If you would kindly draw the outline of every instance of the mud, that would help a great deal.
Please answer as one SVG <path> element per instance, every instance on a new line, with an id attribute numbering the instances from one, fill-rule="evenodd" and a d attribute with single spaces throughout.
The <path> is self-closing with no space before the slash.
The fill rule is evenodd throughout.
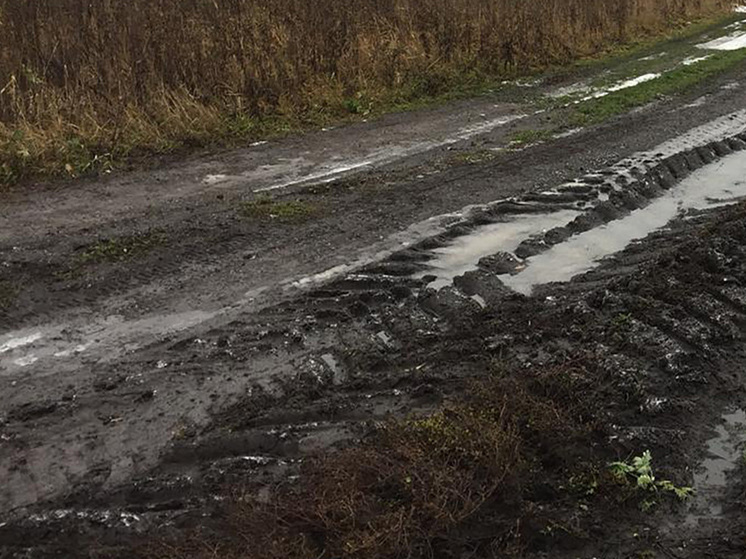
<path id="1" fill-rule="evenodd" d="M 746 79 L 743 67 L 731 75 L 603 126 L 474 164 L 442 165 L 449 147 L 464 151 L 505 145 L 514 127 L 536 125 L 541 113 L 495 125 L 498 120 L 529 113 L 488 99 L 434 112 L 450 123 L 432 137 L 433 111 L 256 147 L 272 165 L 239 177 L 256 150 L 164 170 L 65 189 L 52 186 L 10 196 L 3 210 L 1 281 L 14 285 L 12 300 L 0 307 L 0 388 L 4 396 L 0 405 L 0 553 L 3 557 L 126 556 L 137 542 L 220 520 L 220 505 L 235 487 L 246 485 L 267 501 L 277 480 L 293 480 L 306 459 L 355 443 L 385 419 L 432 411 L 502 360 L 514 371 L 578 361 L 592 363 L 597 389 L 587 397 L 605 402 L 608 440 L 594 449 L 600 464 L 651 450 L 663 477 L 700 489 L 690 508 L 663 505 L 652 514 L 614 503 L 594 502 L 577 516 L 581 531 L 567 540 L 538 537 L 524 552 L 525 557 L 633 557 L 647 552 L 676 557 L 742 556 L 743 484 L 734 454 L 742 448 L 736 432 L 733 410 L 744 408 L 742 334 L 746 325 L 746 237 L 742 207 L 734 203 L 741 194 L 746 124 L 743 89 L 720 86 Z M 358 167 L 359 175 L 324 183 L 352 171 L 332 158 L 310 167 L 280 160 L 290 153 L 339 149 L 345 166 L 366 163 L 388 136 L 386 122 L 399 134 L 416 123 L 430 147 L 402 142 L 405 156 Z M 237 210 L 247 191 L 270 188 L 277 201 L 302 200 L 321 209 L 309 221 L 247 220 Z M 157 228 L 163 233 L 143 253 L 83 264 L 79 254 L 92 254 L 103 239 L 130 238 Z M 465 127 L 459 107 L 474 110 L 491 103 L 495 112 Z M 375 131 L 359 160 L 345 150 L 366 130 Z M 516 291 L 514 280 L 534 287 L 530 298 Z M 303 178 L 290 168 L 304 167 Z"/>

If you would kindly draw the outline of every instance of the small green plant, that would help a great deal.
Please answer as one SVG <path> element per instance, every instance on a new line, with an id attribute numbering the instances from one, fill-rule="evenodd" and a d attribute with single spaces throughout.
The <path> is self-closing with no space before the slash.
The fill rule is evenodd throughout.
<path id="1" fill-rule="evenodd" d="M 359 92 L 352 97 L 348 98 L 343 101 L 344 108 L 348 113 L 358 115 L 369 115 L 373 109 L 373 103 L 361 92 Z"/>
<path id="2" fill-rule="evenodd" d="M 66 173 L 71 177 L 76 177 L 90 173 L 95 171 L 100 172 L 110 172 L 113 168 L 113 159 L 111 153 L 95 153 L 79 136 L 73 136 L 67 140 L 65 145 L 60 154 L 61 159 L 65 162 L 64 168 Z"/>
<path id="3" fill-rule="evenodd" d="M 633 457 L 629 462 L 614 462 L 609 465 L 612 474 L 621 482 L 627 484 L 632 482 L 637 490 L 646 495 L 640 506 L 645 511 L 649 510 L 657 504 L 657 494 L 661 492 L 674 494 L 679 500 L 684 501 L 693 495 L 694 490 L 690 487 L 677 486 L 669 480 L 656 480 L 652 467 L 652 454 L 647 450 L 640 456 Z"/>
<path id="4" fill-rule="evenodd" d="M 632 315 L 628 313 L 620 313 L 612 319 L 612 324 L 613 328 L 620 330 L 627 330 L 631 327 L 632 323 Z"/>

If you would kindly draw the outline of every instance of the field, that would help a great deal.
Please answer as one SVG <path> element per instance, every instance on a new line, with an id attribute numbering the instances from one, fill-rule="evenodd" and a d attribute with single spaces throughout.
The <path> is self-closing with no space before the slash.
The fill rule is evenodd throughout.
<path id="1" fill-rule="evenodd" d="M 713 1 L 501 0 L 329 0 L 324 6 L 292 0 L 151 0 L 0 0 L 0 169 L 0 559 L 665 559 L 746 559 L 746 11 Z"/>
<path id="2" fill-rule="evenodd" d="M 293 0 L 133 0 L 128 2 L 71 0 L 0 0 L 0 184 L 10 184 L 38 176 L 83 174 L 110 170 L 133 156 L 256 139 L 348 117 L 359 118 L 447 93 L 568 61 L 724 11 L 731 3 L 721 0 L 551 0 L 533 3 L 508 0 L 332 0 L 322 3 Z"/>

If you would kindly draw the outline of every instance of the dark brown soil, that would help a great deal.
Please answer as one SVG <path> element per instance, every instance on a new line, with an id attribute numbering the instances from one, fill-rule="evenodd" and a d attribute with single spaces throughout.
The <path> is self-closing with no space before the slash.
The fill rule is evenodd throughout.
<path id="1" fill-rule="evenodd" d="M 664 101 L 600 127 L 477 163 L 444 164 L 445 146 L 331 183 L 299 184 L 271 194 L 275 210 L 246 216 L 247 186 L 262 184 L 254 176 L 222 188 L 187 188 L 183 196 L 171 195 L 183 182 L 219 167 L 198 160 L 151 175 L 115 177 L 101 185 L 49 186 L 10 195 L 3 209 L 0 280 L 0 420 L 0 557 L 129 556 L 144 543 L 179 542 L 223 542 L 227 558 L 242 531 L 233 524 L 239 489 L 270 503 L 291 503 L 338 456 L 378 448 L 381 423 L 461 405 L 476 383 L 501 372 L 498 392 L 538 394 L 534 380 L 554 371 L 576 377 L 578 394 L 558 391 L 548 396 L 557 410 L 584 410 L 567 425 L 593 434 L 562 439 L 564 448 L 535 463 L 542 444 L 520 432 L 533 467 L 521 472 L 509 495 L 489 495 L 473 515 L 411 545 L 416 556 L 630 557 L 741 558 L 746 553 L 743 478 L 735 463 L 721 492 L 705 492 L 688 505 L 661 496 L 652 512 L 642 512 L 635 492 L 601 484 L 604 490 L 580 495 L 567 481 L 594 473 L 604 479 L 607 463 L 651 451 L 659 478 L 690 486 L 707 455 L 707 443 L 725 413 L 743 407 L 746 311 L 746 210 L 738 205 L 686 215 L 571 282 L 541 286 L 530 298 L 511 292 L 497 276 L 517 266 L 515 258 L 498 254 L 439 292 L 427 287 L 431 278 L 414 279 L 437 249 L 483 225 L 530 213 L 582 207 L 576 229 L 552 230 L 521 245 L 517 257 L 527 257 L 643 206 L 699 167 L 742 148 L 739 135 L 691 146 L 634 174 L 623 195 L 586 205 L 606 178 L 616 180 L 610 165 L 744 107 L 743 87 L 721 87 L 746 78 L 742 69 L 685 97 Z M 508 125 L 456 145 L 464 152 L 503 141 L 512 132 Z M 320 141 L 319 134 L 264 148 L 279 158 Z M 404 230 L 439 214 L 510 197 L 516 199 Z M 540 193 L 585 174 L 575 194 L 552 198 Z M 366 131 L 359 127 L 333 133 L 340 146 Z M 331 535 L 316 531 L 312 548 L 321 558 Z M 690 510 L 717 504 L 721 511 L 702 518 Z M 459 106 L 458 111 L 478 111 L 483 100 Z M 250 558 L 271 550 L 238 548 Z M 377 122 L 367 130 L 385 135 L 386 127 Z M 708 102 L 686 108 L 704 93 Z M 307 279 L 339 265 L 335 273 Z M 239 168 L 240 156 L 225 154 Z"/>

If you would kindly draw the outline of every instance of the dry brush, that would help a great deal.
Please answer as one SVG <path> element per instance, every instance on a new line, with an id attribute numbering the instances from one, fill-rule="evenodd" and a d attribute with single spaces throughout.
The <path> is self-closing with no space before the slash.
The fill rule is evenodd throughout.
<path id="1" fill-rule="evenodd" d="M 432 95 L 471 80 L 512 74 L 590 54 L 612 44 L 667 29 L 688 19 L 713 14 L 729 3 L 719 0 L 324 0 L 0 0 L 0 182 L 12 182 L 38 172 L 77 174 L 138 150 L 160 151 L 227 138 L 245 138 L 266 132 L 266 119 L 278 117 L 283 125 L 358 112 Z"/>

